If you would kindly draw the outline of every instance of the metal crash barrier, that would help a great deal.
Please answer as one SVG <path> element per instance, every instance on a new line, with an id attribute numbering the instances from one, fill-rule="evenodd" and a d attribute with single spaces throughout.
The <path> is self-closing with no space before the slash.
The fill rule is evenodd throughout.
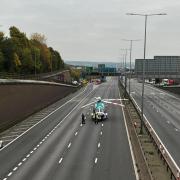
<path id="1" fill-rule="evenodd" d="M 158 149 L 158 152 L 161 153 L 161 157 L 163 158 L 165 163 L 166 163 L 167 167 L 167 170 L 170 170 L 171 174 L 171 179 L 180 180 L 180 169 L 174 160 L 165 146 L 162 142 L 161 140 L 149 122 L 145 115 L 143 115 L 144 117 L 144 125 L 147 130 L 148 130 L 149 134 L 152 138 L 156 145 Z M 140 108 L 133 97 L 131 95 L 131 102 L 132 102 L 134 106 L 137 110 L 139 114 L 141 113 L 141 109 Z"/>

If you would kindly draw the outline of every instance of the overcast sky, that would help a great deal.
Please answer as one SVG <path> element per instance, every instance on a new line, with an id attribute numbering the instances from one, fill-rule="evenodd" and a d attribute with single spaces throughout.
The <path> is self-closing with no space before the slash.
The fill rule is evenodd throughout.
<path id="1" fill-rule="evenodd" d="M 128 16 L 125 14 L 129 12 L 144 13 L 159 13 L 164 12 L 168 14 L 167 16 L 159 16 L 149 17 L 147 31 L 147 58 L 153 58 L 154 55 L 180 55 L 180 0 L 1 0 L 0 11 L 0 30 L 1 30 L 7 33 L 9 27 L 13 25 L 18 27 L 21 31 L 26 32 L 27 36 L 29 37 L 31 33 L 36 32 L 46 34 L 48 46 L 51 46 L 60 52 L 64 60 L 79 60 L 83 61 L 87 60 L 96 61 L 112 61 L 119 62 L 124 52 L 120 49 L 125 48 L 129 48 L 129 42 L 125 42 L 120 39 L 142 39 L 142 41 L 134 42 L 133 47 L 133 59 L 143 57 L 144 20 L 144 17 L 136 16 Z"/>

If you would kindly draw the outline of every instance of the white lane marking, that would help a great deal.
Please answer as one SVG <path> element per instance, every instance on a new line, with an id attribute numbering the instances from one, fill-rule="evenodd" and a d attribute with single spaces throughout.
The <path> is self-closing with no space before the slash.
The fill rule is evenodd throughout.
<path id="1" fill-rule="evenodd" d="M 30 154 L 31 154 L 35 151 L 31 151 Z"/>
<path id="2" fill-rule="evenodd" d="M 56 126 L 57 127 L 79 106 L 79 104 L 81 104 L 84 101 L 84 99 L 86 99 L 94 90 L 91 91 L 63 119 L 60 123 L 58 123 Z M 62 160 L 61 159 L 64 159 L 62 157 L 59 162 L 61 163 Z M 42 140 L 37 146 L 39 146 L 39 144 L 42 144 Z M 26 160 L 26 158 L 23 159 L 24 162 Z M 50 114 L 47 117 L 49 117 L 50 116 Z M 53 132 L 53 130 L 51 132 Z M 77 135 L 76 133 L 75 135 Z M 14 141 L 11 141 L 14 142 Z M 11 143 L 8 143 L 11 144 Z M 56 109 L 57 110 L 57 109 Z M 52 113 L 51 113 L 52 114 Z M 77 132 L 76 132 L 77 133 Z M 16 139 L 15 139 L 16 140 Z M 2 150 L 2 149 L 1 149 Z"/>
<path id="3" fill-rule="evenodd" d="M 41 146 L 39 145 L 38 143 L 37 147 Z"/>
<path id="4" fill-rule="evenodd" d="M 7 180 L 7 178 L 2 179 L 5 180 Z"/>
<path id="5" fill-rule="evenodd" d="M 79 125 L 82 126 L 82 124 Z"/>
<path id="6" fill-rule="evenodd" d="M 30 154 L 29 154 L 25 157 L 29 158 L 30 156 Z"/>
<path id="7" fill-rule="evenodd" d="M 46 119 L 60 109 L 70 102 L 74 100 L 75 98 L 79 96 L 85 92 L 88 86 L 86 86 L 86 88 L 81 92 L 71 99 L 69 100 L 59 107 L 52 112 L 42 119 L 35 124 L 24 132 L 19 136 L 6 145 L 2 148 L 0 150 L 1 151 L 7 147 L 15 141 L 21 137 L 36 126 Z M 88 94 L 85 98 L 89 95 L 92 91 L 89 93 Z"/>
<path id="8" fill-rule="evenodd" d="M 97 163 L 98 159 L 96 156 L 95 161 L 95 165 Z"/>
<path id="9" fill-rule="evenodd" d="M 36 151 L 38 149 L 36 147 L 32 150 Z"/>
<path id="10" fill-rule="evenodd" d="M 75 136 L 77 136 L 78 132 L 77 133 L 76 131 Z"/>
<path id="11" fill-rule="evenodd" d="M 98 143 L 98 148 L 100 148 L 100 143 Z"/>
<path id="12" fill-rule="evenodd" d="M 125 124 L 126 131 L 128 142 L 130 148 L 131 158 L 132 156 L 133 165 L 135 173 L 136 179 L 137 180 L 139 179 L 139 177 L 136 164 L 135 159 L 135 157 L 133 152 L 132 145 L 130 139 L 130 137 L 127 125 L 126 120 L 124 109 L 125 108 L 121 107 L 123 115 L 124 124 Z M 119 92 L 119 98 L 121 98 L 120 91 Z M 121 102 L 122 104 L 122 101 Z"/>
<path id="13" fill-rule="evenodd" d="M 100 135 L 102 135 L 102 131 L 101 130 Z"/>
<path id="14" fill-rule="evenodd" d="M 178 130 L 176 127 L 175 129 L 176 133 Z"/>
<path id="15" fill-rule="evenodd" d="M 71 141 L 68 146 L 69 149 L 71 146 Z"/>
<path id="16" fill-rule="evenodd" d="M 10 177 L 12 174 L 12 172 L 11 172 L 6 176 Z"/>
<path id="17" fill-rule="evenodd" d="M 165 150 L 163 151 L 166 151 L 167 155 L 168 155 L 172 162 L 175 166 L 176 170 L 177 168 L 179 173 L 180 171 L 180 170 L 174 159 L 173 159 L 171 155 L 161 140 L 154 129 L 153 128 L 151 124 L 149 122 L 146 116 L 145 115 L 144 113 L 143 116 L 149 124 L 151 128 L 154 132 L 154 133 L 156 136 L 158 140 L 162 145 Z M 139 106 L 133 97 L 132 98 L 135 103 L 137 107 L 140 111 L 141 113 L 141 110 Z"/>
<path id="18" fill-rule="evenodd" d="M 17 165 L 20 166 L 22 165 L 22 162 L 21 162 Z"/>
<path id="19" fill-rule="evenodd" d="M 62 162 L 63 158 L 60 158 L 59 163 L 60 165 Z"/>
<path id="20" fill-rule="evenodd" d="M 102 123 L 102 128 L 104 126 Z"/>
<path id="21" fill-rule="evenodd" d="M 12 170 L 15 171 L 19 168 L 17 167 L 16 167 Z"/>

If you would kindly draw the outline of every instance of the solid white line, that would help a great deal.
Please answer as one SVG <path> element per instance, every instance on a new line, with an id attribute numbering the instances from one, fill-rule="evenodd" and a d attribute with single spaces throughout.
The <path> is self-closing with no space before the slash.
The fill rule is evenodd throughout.
<path id="1" fill-rule="evenodd" d="M 132 156 L 133 165 L 135 173 L 136 179 L 137 180 L 139 179 L 139 177 L 137 169 L 134 155 L 131 142 L 130 139 L 129 132 L 127 126 L 125 115 L 124 109 L 125 108 L 121 107 L 122 108 L 123 118 L 125 125 L 127 135 L 128 143 L 130 148 L 131 158 Z M 119 97 L 121 98 L 120 91 L 119 93 Z"/>
<path id="2" fill-rule="evenodd" d="M 98 148 L 100 148 L 100 143 L 98 143 Z"/>
<path id="3" fill-rule="evenodd" d="M 62 162 L 63 158 L 62 157 L 59 161 L 59 164 Z"/>
<path id="4" fill-rule="evenodd" d="M 176 168 L 176 170 L 177 168 L 179 173 L 180 171 L 180 169 L 173 158 L 172 157 L 170 153 L 169 152 L 166 147 L 161 140 L 154 129 L 153 128 L 151 124 L 149 122 L 146 116 L 145 115 L 144 113 L 143 116 L 149 124 L 151 128 L 156 136 L 158 140 L 162 145 L 165 150 L 163 151 L 167 151 L 166 152 L 175 166 Z M 140 111 L 141 113 L 141 110 L 139 106 L 133 97 L 132 96 L 134 103 L 135 101 L 135 103 L 137 107 Z"/>
<path id="5" fill-rule="evenodd" d="M 95 165 L 97 163 L 98 159 L 99 158 L 95 158 Z"/>
<path id="6" fill-rule="evenodd" d="M 85 99 L 95 90 L 95 89 L 91 90 L 77 105 L 65 116 L 61 122 L 56 125 L 57 128 L 71 113 L 80 105 L 78 104 L 81 104 L 84 100 Z M 59 162 L 60 164 L 62 162 L 63 158 L 61 158 Z M 37 146 L 38 148 L 39 144 L 42 144 L 42 140 Z M 47 116 L 48 118 L 53 112 Z M 24 161 L 27 159 L 25 158 L 22 160 Z M 75 134 L 76 136 L 78 132 L 76 132 Z M 56 110 L 58 110 L 57 108 Z M 12 142 L 14 142 L 13 140 Z M 9 144 L 11 144 L 10 142 Z M 31 152 L 33 152 L 32 150 Z"/>
<path id="7" fill-rule="evenodd" d="M 71 143 L 69 143 L 68 148 L 72 147 L 71 146 Z"/>
<path id="8" fill-rule="evenodd" d="M 73 100 L 77 97 L 85 92 L 88 86 L 86 86 L 86 88 L 81 92 L 71 99 L 69 100 L 59 107 L 52 112 L 42 119 L 35 124 L 24 132 L 19 136 L 6 145 L 1 149 L 0 150 L 1 151 L 7 147 L 22 136 L 32 129 L 36 126 L 42 122 L 50 116 L 60 109 Z M 86 96 L 87 97 L 90 93 Z"/>

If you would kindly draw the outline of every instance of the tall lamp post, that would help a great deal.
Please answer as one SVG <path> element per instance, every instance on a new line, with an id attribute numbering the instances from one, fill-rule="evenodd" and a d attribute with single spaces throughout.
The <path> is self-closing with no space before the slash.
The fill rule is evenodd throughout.
<path id="1" fill-rule="evenodd" d="M 142 95 L 141 110 L 141 123 L 140 130 L 140 134 L 143 134 L 143 122 L 144 106 L 144 86 L 145 76 L 144 78 L 145 74 L 145 68 L 146 52 L 146 40 L 147 24 L 147 17 L 150 16 L 156 16 L 163 15 L 167 15 L 166 13 L 150 14 L 146 14 L 130 13 L 125 14 L 128 15 L 134 15 L 141 16 L 145 17 L 145 27 L 144 42 L 144 53 L 143 66 L 142 81 L 143 81 L 142 84 Z"/>
<path id="2" fill-rule="evenodd" d="M 140 39 L 121 39 L 124 41 L 130 41 L 130 66 L 129 73 L 130 71 L 129 78 L 129 96 L 131 91 L 130 88 L 130 82 L 132 75 L 131 66 L 132 52 L 132 43 L 135 41 L 140 41 Z"/>
<path id="3" fill-rule="evenodd" d="M 127 93 L 127 82 L 126 69 L 126 65 L 127 53 L 128 49 L 126 47 L 125 49 L 121 49 L 119 50 L 124 50 L 125 52 L 124 56 L 123 57 L 124 63 L 124 67 L 125 81 L 125 90 Z"/>

